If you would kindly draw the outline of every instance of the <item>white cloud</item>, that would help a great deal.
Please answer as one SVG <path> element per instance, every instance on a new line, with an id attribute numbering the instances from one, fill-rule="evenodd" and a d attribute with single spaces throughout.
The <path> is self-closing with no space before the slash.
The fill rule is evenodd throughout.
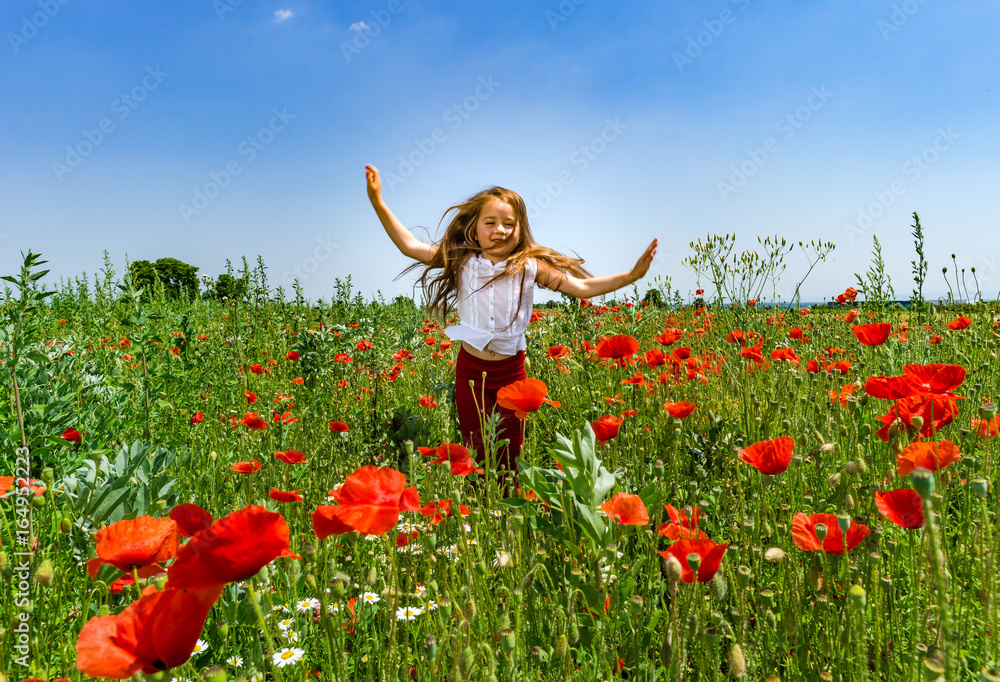
<path id="1" fill-rule="evenodd" d="M 351 25 L 348 29 L 355 31 L 362 31 L 370 27 L 364 22 L 363 21 L 357 22 Z"/>
<path id="2" fill-rule="evenodd" d="M 290 18 L 294 16 L 292 10 L 280 9 L 274 12 L 276 22 L 281 22 Z"/>

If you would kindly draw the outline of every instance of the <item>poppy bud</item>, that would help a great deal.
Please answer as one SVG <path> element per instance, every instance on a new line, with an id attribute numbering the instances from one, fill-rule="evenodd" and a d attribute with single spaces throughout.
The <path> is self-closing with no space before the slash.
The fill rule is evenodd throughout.
<path id="1" fill-rule="evenodd" d="M 463 606 L 463 613 L 466 619 L 470 622 L 474 619 L 477 613 L 477 609 L 475 601 L 470 597 Z"/>
<path id="2" fill-rule="evenodd" d="M 849 598 L 854 605 L 863 610 L 865 609 L 866 603 L 866 591 L 860 585 L 856 584 L 849 589 L 848 594 Z"/>
<path id="3" fill-rule="evenodd" d="M 567 635 L 561 634 L 557 638 L 553 653 L 556 658 L 561 659 L 565 657 L 568 651 L 568 642 Z"/>
<path id="4" fill-rule="evenodd" d="M 8 564 L 8 554 L 4 551 L 0 551 L 0 572 L 6 571 Z"/>
<path id="5" fill-rule="evenodd" d="M 831 487 L 837 487 L 839 484 L 841 479 L 841 475 L 838 471 L 828 477 L 828 485 Z"/>
<path id="6" fill-rule="evenodd" d="M 51 587 L 54 576 L 54 567 L 50 559 L 44 559 L 36 570 L 35 579 L 38 583 L 45 587 Z"/>
<path id="7" fill-rule="evenodd" d="M 45 467 L 41 473 L 41 480 L 47 483 L 51 483 L 54 477 L 54 473 L 52 467 Z"/>
<path id="8" fill-rule="evenodd" d="M 845 470 L 847 474 L 851 475 L 855 475 L 858 471 L 858 467 L 857 463 L 852 460 L 847 462 L 845 466 Z"/>
<path id="9" fill-rule="evenodd" d="M 209 454 L 210 461 L 214 462 L 217 460 L 218 456 L 217 452 L 213 451 Z"/>
<path id="10" fill-rule="evenodd" d="M 317 588 L 317 583 L 316 579 L 314 575 L 310 573 L 306 575 L 304 580 L 305 584 L 311 591 L 315 592 Z"/>
<path id="11" fill-rule="evenodd" d="M 167 580 L 167 576 L 163 574 L 159 574 L 161 575 L 154 580 L 154 584 L 157 590 L 160 591 L 164 590 Z"/>
<path id="12" fill-rule="evenodd" d="M 668 579 L 672 583 L 677 583 L 681 578 L 683 574 L 683 568 L 677 558 L 671 555 L 664 563 L 664 571 Z"/>
<path id="13" fill-rule="evenodd" d="M 918 415 L 911 416 L 911 424 L 914 430 L 919 431 L 922 427 L 924 423 L 924 418 Z"/>
<path id="14" fill-rule="evenodd" d="M 64 516 L 60 521 L 60 529 L 62 533 L 67 534 L 71 532 L 73 525 L 71 518 Z"/>
<path id="15" fill-rule="evenodd" d="M 227 621 L 220 621 L 217 626 L 217 631 L 219 636 L 223 641 L 228 637 L 229 628 Z"/>
<path id="16" fill-rule="evenodd" d="M 746 660 L 741 647 L 737 644 L 733 644 L 730 648 L 727 654 L 727 661 L 730 672 L 737 678 L 745 677 L 747 670 Z"/>
<path id="17" fill-rule="evenodd" d="M 45 497 L 42 495 L 36 495 L 31 498 L 31 506 L 39 509 L 45 507 Z M 48 493 L 48 489 L 46 489 L 46 494 Z"/>
<path id="18" fill-rule="evenodd" d="M 728 586 L 723 571 L 717 571 L 710 581 L 709 586 L 713 596 L 716 600 L 721 602 L 724 601 L 728 591 Z"/>
<path id="19" fill-rule="evenodd" d="M 225 669 L 218 665 L 213 665 L 205 671 L 202 675 L 206 682 L 226 682 L 227 678 Z"/>
<path id="20" fill-rule="evenodd" d="M 780 563 L 785 557 L 785 552 L 779 547 L 771 547 L 765 551 L 764 556 L 765 560 L 772 563 Z"/>
<path id="21" fill-rule="evenodd" d="M 670 640 L 670 628 L 664 628 L 664 636 L 660 651 L 660 661 L 665 668 L 669 669 L 673 656 L 673 649 Z"/>
<path id="22" fill-rule="evenodd" d="M 526 355 L 523 361 L 524 367 L 526 371 L 530 371 L 531 363 L 530 364 L 530 360 Z"/>
<path id="23" fill-rule="evenodd" d="M 460 663 L 460 669 L 465 679 L 470 679 L 475 665 L 475 656 L 471 646 L 466 646 L 462 652 Z"/>
<path id="24" fill-rule="evenodd" d="M 844 505 L 846 510 L 850 511 L 854 510 L 855 506 L 855 501 L 852 494 L 848 494 L 845 499 Z"/>
<path id="25" fill-rule="evenodd" d="M 922 468 L 916 468 L 910 475 L 913 486 L 922 499 L 926 502 L 931 498 L 935 488 L 935 482 L 933 473 L 926 469 Z"/>

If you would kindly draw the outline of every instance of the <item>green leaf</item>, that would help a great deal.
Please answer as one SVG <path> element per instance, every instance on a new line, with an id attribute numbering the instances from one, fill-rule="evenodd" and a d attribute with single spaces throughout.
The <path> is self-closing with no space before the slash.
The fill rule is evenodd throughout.
<path id="1" fill-rule="evenodd" d="M 124 504 L 126 498 L 130 491 L 128 487 L 121 487 L 114 490 L 109 486 L 105 486 L 95 494 L 95 500 L 92 500 L 91 510 L 87 515 L 95 525 L 109 519 L 112 513 Z"/>

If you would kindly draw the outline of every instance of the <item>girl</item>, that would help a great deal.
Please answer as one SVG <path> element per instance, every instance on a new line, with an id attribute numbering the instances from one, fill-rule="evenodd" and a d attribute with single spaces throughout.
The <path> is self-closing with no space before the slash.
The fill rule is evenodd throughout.
<path id="1" fill-rule="evenodd" d="M 531 317 L 534 284 L 577 298 L 590 298 L 605 294 L 637 281 L 645 275 L 656 253 L 657 239 L 652 242 L 630 272 L 596 279 L 582 267 L 583 260 L 571 258 L 535 243 L 530 230 L 524 200 L 515 192 L 497 187 L 481 191 L 465 201 L 446 210 L 442 220 L 455 210 L 440 242 L 433 244 L 420 243 L 397 219 L 382 200 L 380 175 L 371 165 L 366 166 L 368 196 L 392 242 L 404 255 L 419 261 L 405 270 L 425 266 L 418 283 L 424 288 L 430 310 L 444 314 L 454 304 L 462 323 L 446 328 L 448 338 L 462 342 L 456 365 L 456 402 L 463 441 L 483 459 L 482 420 L 497 411 L 502 417 L 499 438 L 506 438 L 511 443 L 498 454 L 499 469 L 516 474 L 516 459 L 520 454 L 524 433 L 514 411 L 496 405 L 497 390 L 526 376 L 524 365 L 525 332 Z"/>

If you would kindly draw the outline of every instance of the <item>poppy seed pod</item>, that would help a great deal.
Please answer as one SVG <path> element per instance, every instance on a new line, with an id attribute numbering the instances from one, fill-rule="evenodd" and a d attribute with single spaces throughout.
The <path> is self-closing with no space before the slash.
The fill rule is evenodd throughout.
<path id="1" fill-rule="evenodd" d="M 910 475 L 913 486 L 924 502 L 930 500 L 935 488 L 935 482 L 933 473 L 927 469 L 917 468 Z"/>
<path id="2" fill-rule="evenodd" d="M 202 675 L 206 682 L 226 682 L 227 678 L 225 669 L 218 665 L 213 665 L 205 671 Z"/>
<path id="3" fill-rule="evenodd" d="M 846 534 L 850 529 L 851 523 L 851 519 L 850 515 L 843 511 L 839 513 L 838 512 L 837 517 L 838 525 L 842 533 Z"/>
<path id="4" fill-rule="evenodd" d="M 981 499 L 985 498 L 988 490 L 988 482 L 985 478 L 977 477 L 971 481 L 973 492 Z"/>
<path id="5" fill-rule="evenodd" d="M 988 403 L 990 404 L 981 405 L 979 409 L 979 415 L 980 419 L 991 420 L 995 418 L 997 414 L 997 405 L 993 403 Z"/>
<path id="6" fill-rule="evenodd" d="M 744 565 L 740 565 L 737 570 L 736 575 L 736 580 L 740 589 L 746 589 L 750 583 L 753 576 L 750 568 Z"/>
<path id="7" fill-rule="evenodd" d="M 864 610 L 866 603 L 866 591 L 860 585 L 854 584 L 849 590 L 848 595 L 851 602 L 860 609 Z"/>
<path id="8" fill-rule="evenodd" d="M 426 654 L 431 661 L 435 660 L 438 646 L 436 638 L 432 636 L 428 636 L 424 644 L 424 649 Z"/>
<path id="9" fill-rule="evenodd" d="M 814 532 L 817 538 L 821 543 L 824 541 L 828 531 L 826 524 L 821 523 L 817 523 L 814 527 Z"/>
<path id="10" fill-rule="evenodd" d="M 994 668 L 983 668 L 981 672 L 981 682 L 1000 682 L 1000 669 Z"/>
<path id="11" fill-rule="evenodd" d="M 507 653 L 510 654 L 514 652 L 516 648 L 515 632 L 512 628 L 507 627 L 499 631 L 501 643 Z"/>

